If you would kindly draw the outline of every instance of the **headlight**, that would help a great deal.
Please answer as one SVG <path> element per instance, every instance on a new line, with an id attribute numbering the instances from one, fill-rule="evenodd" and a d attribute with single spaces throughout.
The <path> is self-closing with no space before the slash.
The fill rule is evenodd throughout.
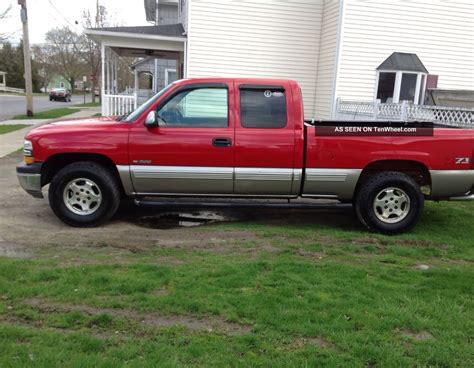
<path id="1" fill-rule="evenodd" d="M 33 147 L 32 142 L 28 140 L 24 140 L 23 149 L 24 159 L 25 163 L 30 164 L 34 163 L 33 152 Z"/>
<path id="2" fill-rule="evenodd" d="M 27 156 L 33 156 L 33 147 L 32 142 L 28 140 L 24 140 L 23 151 L 24 155 Z"/>

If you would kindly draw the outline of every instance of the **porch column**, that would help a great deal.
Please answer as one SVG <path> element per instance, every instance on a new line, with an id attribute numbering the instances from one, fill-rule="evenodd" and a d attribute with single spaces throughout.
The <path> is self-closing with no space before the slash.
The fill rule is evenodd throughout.
<path id="1" fill-rule="evenodd" d="M 114 94 L 118 94 L 118 56 L 116 55 L 114 55 Z"/>
<path id="2" fill-rule="evenodd" d="M 106 90 L 109 95 L 111 94 L 110 87 L 110 52 L 111 51 L 107 50 L 106 55 L 107 59 L 106 63 L 107 67 L 107 86 Z"/>
<path id="3" fill-rule="evenodd" d="M 158 89 L 158 60 L 156 57 L 154 60 L 154 65 L 153 82 L 153 93 L 157 93 Z"/>
<path id="4" fill-rule="evenodd" d="M 138 72 L 136 67 L 134 70 L 134 108 L 137 108 L 138 90 L 139 85 L 138 82 Z"/>
<path id="5" fill-rule="evenodd" d="M 101 114 L 104 116 L 106 113 L 106 108 L 107 100 L 106 102 L 104 98 L 105 92 L 105 47 L 103 43 L 101 45 Z"/>
<path id="6" fill-rule="evenodd" d="M 178 54 L 177 61 L 177 79 L 183 79 L 184 77 L 184 68 L 185 70 L 184 61 L 184 54 L 183 52 L 179 52 Z"/>

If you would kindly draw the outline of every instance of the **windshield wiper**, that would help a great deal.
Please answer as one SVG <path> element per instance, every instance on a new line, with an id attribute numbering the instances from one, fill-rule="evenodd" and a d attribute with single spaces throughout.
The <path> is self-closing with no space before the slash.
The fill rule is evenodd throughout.
<path id="1" fill-rule="evenodd" d="M 130 112 L 119 116 L 116 120 L 117 121 L 122 121 L 126 119 L 126 118 L 132 113 Z"/>

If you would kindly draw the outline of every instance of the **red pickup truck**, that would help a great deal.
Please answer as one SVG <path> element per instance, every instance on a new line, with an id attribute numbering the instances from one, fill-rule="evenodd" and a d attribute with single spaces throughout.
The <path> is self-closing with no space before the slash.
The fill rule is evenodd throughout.
<path id="1" fill-rule="evenodd" d="M 421 214 L 425 200 L 474 199 L 474 130 L 443 127 L 434 127 L 431 136 L 406 136 L 353 134 L 355 122 L 305 121 L 300 87 L 292 80 L 257 79 L 203 78 L 182 80 L 169 85 L 133 112 L 123 116 L 58 121 L 43 125 L 29 132 L 24 141 L 25 162 L 17 167 L 19 181 L 26 191 L 36 197 L 42 197 L 42 187 L 49 184 L 49 199 L 52 210 L 64 222 L 73 226 L 95 226 L 111 218 L 117 210 L 121 197 L 130 196 L 139 200 L 150 196 L 280 198 L 325 198 L 353 204 L 358 219 L 370 230 L 390 234 L 406 231 L 415 225 Z M 423 124 L 392 122 L 384 126 L 422 127 Z M 332 125 L 336 134 L 319 134 Z"/>

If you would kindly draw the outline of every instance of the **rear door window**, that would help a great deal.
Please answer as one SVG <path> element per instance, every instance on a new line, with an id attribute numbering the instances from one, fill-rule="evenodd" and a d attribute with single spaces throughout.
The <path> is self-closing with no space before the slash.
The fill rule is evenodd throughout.
<path id="1" fill-rule="evenodd" d="M 268 129 L 285 128 L 287 121 L 287 109 L 285 92 L 283 88 L 278 86 L 274 87 L 249 87 L 241 86 L 240 91 L 240 99 L 241 125 L 246 128 L 270 128 Z"/>

